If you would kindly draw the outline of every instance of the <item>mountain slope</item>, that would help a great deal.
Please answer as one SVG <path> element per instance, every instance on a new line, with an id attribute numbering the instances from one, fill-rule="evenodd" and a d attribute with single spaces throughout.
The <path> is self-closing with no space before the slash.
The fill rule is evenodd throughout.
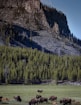
<path id="1" fill-rule="evenodd" d="M 58 11 L 54 8 L 51 8 L 44 5 L 39 1 L 41 0 L 5 0 L 1 0 L 0 3 L 0 45 L 8 45 L 15 46 L 26 47 L 37 48 L 37 49 L 42 51 L 51 53 L 59 55 L 81 55 L 81 41 L 73 36 L 70 31 L 69 27 L 68 26 L 67 19 L 64 13 Z"/>
<path id="2" fill-rule="evenodd" d="M 38 30 L 39 28 L 39 30 L 42 29 L 54 28 L 55 24 L 55 23 L 59 25 L 58 26 L 60 34 L 62 33 L 69 34 L 70 32 L 67 22 L 66 16 L 61 12 L 58 11 L 54 8 L 50 8 L 41 4 L 40 0 L 15 0 L 17 1 L 13 0 L 3 0 L 1 1 L 0 2 L 0 20 L 3 20 L 8 22 L 11 23 L 19 25 L 23 27 L 29 28 L 30 27 L 32 29 Z"/>

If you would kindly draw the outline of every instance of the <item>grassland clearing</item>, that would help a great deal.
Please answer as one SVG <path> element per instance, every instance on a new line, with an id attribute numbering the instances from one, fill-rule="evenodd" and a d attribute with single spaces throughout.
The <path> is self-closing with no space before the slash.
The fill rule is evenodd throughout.
<path id="1" fill-rule="evenodd" d="M 47 84 L 49 85 L 0 85 L 0 96 L 6 97 L 10 100 L 9 101 L 8 103 L 4 103 L 4 104 L 15 105 L 27 105 L 30 99 L 37 97 L 35 96 L 39 94 L 43 96 L 48 98 L 53 95 L 53 96 L 57 96 L 58 101 L 57 99 L 58 103 L 60 99 L 65 98 L 70 98 L 77 101 L 77 102 L 80 101 L 81 103 L 81 86 L 65 85 L 53 85 Z M 21 96 L 22 100 L 22 102 L 16 102 L 13 98 L 13 96 L 19 96 L 17 95 Z M 37 91 L 38 89 L 42 89 L 43 91 L 42 93 L 38 93 Z M 48 105 L 52 105 L 52 104 L 49 100 Z M 45 105 L 45 104 L 47 105 L 47 103 L 43 103 L 39 105 Z M 0 105 L 3 105 L 3 103 L 0 103 Z"/>

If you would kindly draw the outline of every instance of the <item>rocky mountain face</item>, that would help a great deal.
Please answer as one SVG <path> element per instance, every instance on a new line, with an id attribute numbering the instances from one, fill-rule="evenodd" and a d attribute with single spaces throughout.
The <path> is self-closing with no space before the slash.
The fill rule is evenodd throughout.
<path id="1" fill-rule="evenodd" d="M 61 12 L 56 10 L 55 8 L 50 8 L 46 6 L 43 6 L 43 8 L 47 21 L 52 29 L 54 29 L 52 30 L 58 34 L 60 33 L 61 34 L 68 34 L 66 35 L 70 34 L 70 31 L 68 25 L 66 16 Z"/>
<path id="2" fill-rule="evenodd" d="M 0 45 L 5 45 L 5 43 L 3 39 L 6 39 L 1 37 L 4 37 L 6 34 L 7 42 L 9 41 L 10 45 L 14 46 L 27 47 L 37 48 L 39 50 L 46 51 L 44 52 L 49 52 L 54 54 L 63 55 L 80 55 L 81 53 L 81 48 L 79 43 L 78 45 L 77 41 L 74 40 L 72 35 L 71 34 L 70 30 L 68 26 L 67 19 L 64 13 L 58 11 L 54 8 L 51 8 L 42 4 L 40 1 L 41 0 L 0 0 L 0 37 Z M 13 34 L 14 32 L 14 36 L 13 38 Z M 8 39 L 7 37 L 8 35 Z M 80 43 L 80 40 L 79 42 Z"/>
<path id="3" fill-rule="evenodd" d="M 67 22 L 66 16 L 62 13 L 57 11 L 56 9 L 47 7 L 48 6 L 43 6 L 45 5 L 41 4 L 40 0 L 1 0 L 0 3 L 0 20 L 2 20 L 13 23 L 13 24 L 22 25 L 20 26 L 28 28 L 31 27 L 29 28 L 37 30 L 40 29 L 46 29 L 52 27 L 55 32 L 59 31 L 61 33 L 66 33 L 66 34 L 70 33 L 70 31 L 68 27 Z"/>
<path id="4" fill-rule="evenodd" d="M 11 22 L 11 23 L 19 25 L 23 27 L 34 29 L 34 30 L 38 29 L 42 29 L 44 28 L 45 30 L 45 27 L 49 27 L 48 22 L 47 23 L 45 15 L 41 6 L 41 4 L 39 0 L 3 0 L 1 1 L 0 2 L 0 19 L 3 20 L 8 21 L 6 22 Z"/>

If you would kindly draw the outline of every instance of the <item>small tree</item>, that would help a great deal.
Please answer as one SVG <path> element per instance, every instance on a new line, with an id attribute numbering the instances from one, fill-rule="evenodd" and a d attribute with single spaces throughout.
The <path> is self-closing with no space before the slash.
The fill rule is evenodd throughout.
<path id="1" fill-rule="evenodd" d="M 55 81 L 56 79 L 56 84 L 58 84 L 59 77 L 59 73 L 57 69 L 54 73 Z"/>
<path id="2" fill-rule="evenodd" d="M 6 65 L 4 69 L 4 71 L 5 83 L 8 84 L 8 80 L 9 70 L 8 66 Z"/>

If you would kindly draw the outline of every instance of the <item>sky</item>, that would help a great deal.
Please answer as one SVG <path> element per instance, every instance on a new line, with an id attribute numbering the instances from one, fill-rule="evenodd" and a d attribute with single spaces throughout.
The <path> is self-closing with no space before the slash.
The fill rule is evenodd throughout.
<path id="1" fill-rule="evenodd" d="M 66 15 L 68 23 L 71 33 L 75 34 L 73 35 L 75 36 L 80 39 L 81 39 L 81 19 L 80 21 L 81 17 L 81 0 L 41 0 L 42 2 L 50 6 L 55 8 L 60 11 L 61 11 Z"/>

